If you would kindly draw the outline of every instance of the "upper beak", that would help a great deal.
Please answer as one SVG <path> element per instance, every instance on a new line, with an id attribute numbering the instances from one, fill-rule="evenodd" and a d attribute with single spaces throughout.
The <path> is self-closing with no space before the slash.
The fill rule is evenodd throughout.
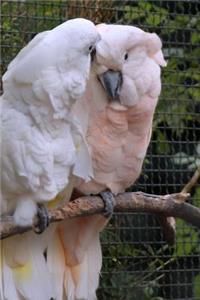
<path id="1" fill-rule="evenodd" d="M 122 85 L 122 76 L 121 72 L 117 71 L 109 70 L 99 76 L 99 78 L 104 88 L 108 94 L 112 101 L 119 101 L 120 90 Z"/>

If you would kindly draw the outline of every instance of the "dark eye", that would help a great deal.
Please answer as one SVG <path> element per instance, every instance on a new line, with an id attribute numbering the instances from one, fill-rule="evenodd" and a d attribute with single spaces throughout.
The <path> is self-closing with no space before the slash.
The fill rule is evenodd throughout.
<path id="1" fill-rule="evenodd" d="M 124 56 L 124 60 L 127 60 L 128 58 L 128 54 L 127 52 Z"/>
<path id="2" fill-rule="evenodd" d="M 91 57 L 91 59 L 93 62 L 96 54 L 96 51 L 95 46 L 90 53 Z"/>
<path id="3" fill-rule="evenodd" d="M 92 44 L 89 48 L 89 52 L 93 52 L 92 51 L 94 47 Z"/>

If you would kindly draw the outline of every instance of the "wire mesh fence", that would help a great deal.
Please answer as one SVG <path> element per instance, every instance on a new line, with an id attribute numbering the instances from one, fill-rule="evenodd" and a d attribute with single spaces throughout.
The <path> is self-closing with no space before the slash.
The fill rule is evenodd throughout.
<path id="1" fill-rule="evenodd" d="M 168 66 L 163 71 L 162 79 L 163 85 L 162 93 L 154 120 L 154 129 L 152 139 L 144 165 L 142 175 L 132 189 L 155 194 L 178 193 L 190 178 L 195 170 L 200 164 L 200 20 L 200 1 L 109 1 L 93 1 L 89 0 L 75 1 L 3 1 L 1 3 L 1 69 L 4 73 L 9 62 L 25 44 L 31 40 L 38 32 L 50 29 L 69 18 L 78 17 L 86 17 L 97 23 L 102 22 L 111 23 L 130 24 L 138 26 L 144 30 L 158 33 L 163 41 L 165 57 L 168 61 Z M 197 229 L 179 220 L 177 222 L 177 238 L 176 245 L 170 248 L 166 245 L 158 222 L 155 217 L 147 214 L 115 214 L 112 220 L 102 235 L 102 240 L 104 259 L 100 287 L 98 291 L 98 299 L 120 299 L 127 300 L 142 299 L 146 300 L 179 299 L 187 299 L 200 300 L 200 235 Z M 197 186 L 192 192 L 191 202 L 200 207 L 200 186 Z"/>

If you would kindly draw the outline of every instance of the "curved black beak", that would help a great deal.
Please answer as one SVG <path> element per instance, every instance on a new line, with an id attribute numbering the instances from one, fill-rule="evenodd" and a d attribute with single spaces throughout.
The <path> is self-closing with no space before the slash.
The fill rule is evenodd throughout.
<path id="1" fill-rule="evenodd" d="M 119 101 L 120 90 L 122 85 L 123 79 L 122 81 L 122 76 L 121 72 L 112 70 L 108 70 L 99 76 L 100 81 L 108 95 L 112 102 L 113 101 Z"/>

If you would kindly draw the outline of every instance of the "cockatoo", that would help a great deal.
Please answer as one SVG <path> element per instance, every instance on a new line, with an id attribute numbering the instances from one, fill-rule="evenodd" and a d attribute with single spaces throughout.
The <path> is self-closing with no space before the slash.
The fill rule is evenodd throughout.
<path id="1" fill-rule="evenodd" d="M 95 26 L 91 21 L 83 19 L 74 19 L 66 22 L 49 31 L 40 33 L 23 49 L 9 65 L 7 71 L 3 77 L 4 94 L 1 98 L 1 209 L 2 215 L 13 215 L 13 219 L 16 224 L 22 226 L 33 225 L 34 217 L 38 214 L 41 220 L 38 231 L 42 231 L 48 224 L 48 218 L 44 206 L 51 207 L 69 200 L 77 176 L 87 181 L 92 175 L 92 171 L 90 155 L 81 126 L 71 113 L 73 105 L 80 100 L 85 91 L 90 69 L 91 53 L 100 37 Z M 51 237 L 51 229 L 39 236 L 34 233 L 29 233 L 9 238 L 1 243 L 1 300 L 44 300 L 57 299 L 56 293 L 51 282 L 51 275 L 47 268 L 45 258 L 43 254 Z"/>
<path id="2" fill-rule="evenodd" d="M 83 128 L 88 128 L 86 139 L 89 145 L 92 155 L 92 161 L 94 172 L 94 178 L 88 182 L 82 181 L 75 187 L 85 195 L 96 194 L 108 190 L 115 194 L 123 192 L 139 177 L 151 136 L 153 116 L 161 89 L 161 67 L 166 65 L 161 49 L 162 45 L 160 38 L 154 33 L 148 33 L 138 28 L 131 26 L 101 24 L 96 27 L 102 38 L 97 45 L 87 89 L 83 100 L 75 105 L 74 112 L 82 123 Z M 71 300 L 78 299 L 96 300 L 95 292 L 98 286 L 99 276 L 102 260 L 99 233 L 107 223 L 107 219 L 101 215 L 96 215 L 91 217 L 75 219 L 64 222 L 59 226 L 58 233 L 65 256 L 64 262 L 66 272 L 64 280 L 67 298 Z"/>

